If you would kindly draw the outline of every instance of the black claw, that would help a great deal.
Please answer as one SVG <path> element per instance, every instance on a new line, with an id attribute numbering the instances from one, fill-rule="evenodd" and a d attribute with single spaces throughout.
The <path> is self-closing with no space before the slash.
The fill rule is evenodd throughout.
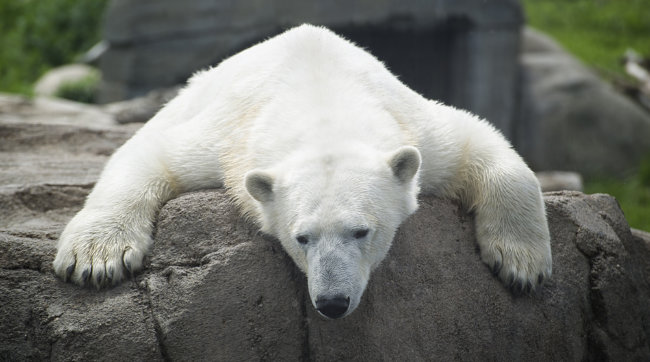
<path id="1" fill-rule="evenodd" d="M 513 282 L 511 286 L 510 287 L 511 292 L 515 297 L 519 297 L 523 295 L 524 295 L 523 285 L 521 282 L 517 281 L 518 282 Z"/>
<path id="2" fill-rule="evenodd" d="M 102 271 L 98 271 L 96 274 L 96 277 L 95 277 L 97 285 L 101 285 L 103 280 L 104 274 Z"/>
<path id="3" fill-rule="evenodd" d="M 544 281 L 544 276 L 541 272 L 538 276 L 537 281 L 537 282 L 540 286 Z"/>
<path id="4" fill-rule="evenodd" d="M 112 284 L 113 279 L 114 275 L 114 269 L 113 267 L 109 267 L 107 271 L 107 277 L 106 277 L 108 284 Z"/>
<path id="5" fill-rule="evenodd" d="M 132 271 L 132 266 L 130 262 L 126 261 L 124 261 L 124 265 L 126 269 L 129 273 L 130 274 L 134 273 Z"/>
<path id="6" fill-rule="evenodd" d="M 81 277 L 84 284 L 87 282 L 90 275 L 90 269 L 85 269 L 82 273 Z"/>
<path id="7" fill-rule="evenodd" d="M 528 281 L 526 284 L 524 292 L 527 294 L 530 294 L 533 290 L 533 286 L 532 282 Z"/>
<path id="8" fill-rule="evenodd" d="M 497 261 L 491 268 L 493 275 L 498 275 L 502 267 L 502 263 Z"/>
<path id="9" fill-rule="evenodd" d="M 70 279 L 75 269 L 75 267 L 76 263 L 74 263 L 70 265 L 66 268 L 66 272 L 65 279 L 66 281 Z"/>
<path id="10" fill-rule="evenodd" d="M 128 248 L 123 252 L 122 257 L 122 262 L 125 269 L 127 270 L 131 277 L 132 275 L 133 277 L 133 272 L 131 262 L 129 261 L 125 258 L 126 254 L 130 248 Z"/>
<path id="11" fill-rule="evenodd" d="M 529 295 L 534 291 L 534 286 L 531 281 L 513 280 L 508 285 L 508 287 L 514 296 L 520 297 L 519 296 Z"/>

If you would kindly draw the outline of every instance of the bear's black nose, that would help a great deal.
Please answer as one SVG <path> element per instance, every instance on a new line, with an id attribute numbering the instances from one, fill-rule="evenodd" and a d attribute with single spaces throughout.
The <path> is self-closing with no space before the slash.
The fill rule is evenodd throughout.
<path id="1" fill-rule="evenodd" d="M 340 295 L 331 296 L 319 296 L 316 301 L 316 307 L 319 312 L 323 315 L 329 318 L 335 319 L 340 317 L 344 315 L 348 309 L 350 300 L 351 298 Z"/>

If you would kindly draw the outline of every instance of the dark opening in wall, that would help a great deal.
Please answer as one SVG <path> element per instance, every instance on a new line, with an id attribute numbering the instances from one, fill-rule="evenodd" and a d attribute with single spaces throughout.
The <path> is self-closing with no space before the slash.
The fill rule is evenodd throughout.
<path id="1" fill-rule="evenodd" d="M 427 27 L 414 27 L 401 24 L 394 26 L 391 22 L 368 25 L 348 25 L 332 27 L 332 30 L 368 50 L 386 65 L 392 73 L 396 75 L 411 88 L 427 98 L 458 105 L 454 95 L 459 92 L 453 86 L 466 83 L 457 78 L 463 76 L 462 68 L 467 62 L 463 44 L 464 34 L 469 28 L 469 21 L 462 18 L 451 18 L 446 21 L 440 22 Z"/>

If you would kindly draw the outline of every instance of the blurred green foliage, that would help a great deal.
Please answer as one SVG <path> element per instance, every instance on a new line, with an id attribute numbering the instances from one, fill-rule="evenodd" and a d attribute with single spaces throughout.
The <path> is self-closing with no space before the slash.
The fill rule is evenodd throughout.
<path id="1" fill-rule="evenodd" d="M 650 0 L 522 0 L 529 25 L 551 35 L 569 51 L 607 78 L 624 76 L 621 58 L 627 48 L 631 48 L 645 56 L 650 56 Z"/>
<path id="2" fill-rule="evenodd" d="M 72 62 L 80 55 L 100 40 L 102 14 L 108 0 L 0 0 L 0 91 L 17 93 L 30 94 L 33 82 L 47 70 L 56 66 Z"/>
<path id="3" fill-rule="evenodd" d="M 550 35 L 569 51 L 608 79 L 626 77 L 621 60 L 626 49 L 631 48 L 646 57 L 650 57 L 650 0 L 522 0 L 529 25 Z M 615 177 L 585 180 L 585 193 L 605 193 L 615 196 L 619 202 L 631 227 L 650 231 L 650 156 L 640 164 L 637 173 L 622 179 Z"/>
<path id="4" fill-rule="evenodd" d="M 58 89 L 55 94 L 58 97 L 84 103 L 95 103 L 100 81 L 100 76 L 99 71 L 74 82 L 63 83 Z"/>
<path id="5" fill-rule="evenodd" d="M 586 183 L 585 188 L 585 193 L 607 193 L 616 197 L 624 212 L 629 225 L 635 228 L 650 231 L 650 183 L 648 183 L 649 174 L 647 173 L 650 168 L 650 158 L 643 163 L 642 168 L 646 170 L 646 173 L 642 172 L 636 175 L 631 176 L 623 180 L 609 179 L 591 180 Z"/>

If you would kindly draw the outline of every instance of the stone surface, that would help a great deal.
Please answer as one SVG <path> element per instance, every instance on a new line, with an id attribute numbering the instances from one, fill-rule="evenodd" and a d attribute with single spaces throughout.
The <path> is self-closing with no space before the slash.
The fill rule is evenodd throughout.
<path id="1" fill-rule="evenodd" d="M 112 0 L 107 10 L 104 35 L 108 48 L 99 62 L 104 77 L 100 97 L 102 102 L 111 102 L 140 96 L 154 89 L 170 87 L 184 82 L 196 70 L 217 64 L 226 57 L 293 26 L 305 23 L 327 26 L 370 50 L 407 84 L 426 96 L 469 109 L 485 117 L 510 137 L 515 110 L 517 79 L 517 58 L 519 46 L 519 29 L 524 21 L 520 3 L 514 0 L 432 0 L 428 1 L 410 0 L 395 1 L 381 0 L 340 0 L 297 2 L 288 0 L 268 1 L 251 0 L 235 1 L 190 0 L 182 2 L 171 0 L 142 1 L 138 0 Z"/>
<path id="2" fill-rule="evenodd" d="M 222 189 L 186 194 L 167 203 L 158 215 L 153 252 L 146 258 L 144 271 L 118 287 L 101 291 L 82 289 L 55 279 L 52 269 L 56 241 L 65 224 L 81 206 L 99 171 L 56 176 L 54 167 L 42 174 L 0 179 L 0 360 L 341 360 L 650 360 L 650 242 L 646 232 L 631 232 L 616 201 L 607 195 L 585 195 L 575 192 L 550 193 L 545 196 L 552 238 L 554 275 L 542 290 L 531 296 L 512 296 L 479 260 L 471 215 L 462 212 L 454 202 L 428 197 L 420 198 L 420 209 L 400 228 L 388 257 L 374 273 L 359 308 L 344 320 L 326 321 L 316 313 L 307 295 L 306 279 L 276 241 L 260 234 L 255 226 L 241 219 Z M 106 160 L 105 153 L 134 131 L 138 125 L 119 125 L 99 110 L 65 103 L 69 118 L 63 123 L 61 113 L 39 114 L 39 101 L 0 98 L 0 104 L 13 104 L 12 112 L 0 114 L 0 129 L 19 129 L 2 134 L 2 159 L 20 158 L 26 153 L 46 163 L 60 158 L 69 164 L 63 174 L 86 162 L 98 165 Z M 10 164 L 0 163 L 0 175 L 20 173 Z M 71 127 L 68 132 L 51 132 L 52 128 L 39 128 L 36 134 L 30 126 Z"/>
<path id="3" fill-rule="evenodd" d="M 61 223 L 68 220 L 72 211 L 80 205 L 96 180 L 110 154 L 133 134 L 142 125 L 138 124 L 118 126 L 110 115 L 95 107 L 69 101 L 39 97 L 32 99 L 0 94 L 0 228 L 23 228 L 27 230 L 33 227 L 51 227 L 51 223 Z M 62 226 L 57 224 L 53 228 Z"/>
<path id="4" fill-rule="evenodd" d="M 641 159 L 650 153 L 650 114 L 618 92 L 610 85 L 599 78 L 547 36 L 528 28 L 523 34 L 522 75 L 520 115 L 515 134 L 515 146 L 533 168 L 538 171 L 547 170 L 557 170 L 576 171 L 585 176 L 621 175 L 637 167 Z"/>
<path id="5" fill-rule="evenodd" d="M 175 97 L 180 89 L 180 86 L 150 91 L 147 95 L 128 100 L 115 102 L 107 104 L 102 108 L 107 112 L 113 115 L 116 121 L 121 124 L 126 123 L 146 122 L 154 116 L 162 107 L 166 103 Z"/>
<path id="6" fill-rule="evenodd" d="M 615 201 L 610 196 L 557 193 L 546 196 L 553 240 L 554 276 L 543 290 L 532 296 L 512 297 L 479 261 L 471 218 L 450 201 L 422 197 L 420 210 L 401 227 L 389 256 L 373 276 L 358 310 L 341 321 L 327 321 L 318 316 L 307 297 L 306 281 L 276 241 L 261 236 L 254 227 L 241 220 L 223 192 L 218 190 L 188 194 L 169 202 L 160 213 L 155 246 L 145 271 L 120 287 L 104 291 L 85 290 L 56 280 L 50 267 L 59 229 L 46 234 L 33 229 L 31 236 L 3 230 L 0 277 L 0 298 L 3 304 L 0 355 L 10 359 L 92 359 L 109 357 L 154 360 L 252 360 L 266 359 L 273 360 L 405 360 L 439 358 L 446 360 L 580 360 L 585 359 L 640 360 L 650 358 L 647 262 L 650 258 L 647 247 L 631 234 Z"/>
<path id="7" fill-rule="evenodd" d="M 456 205 L 431 199 L 422 200 L 422 209 L 401 228 L 390 256 L 375 274 L 357 313 L 339 322 L 324 323 L 309 309 L 311 345 L 319 359 L 384 359 L 424 360 L 434 356 L 443 360 L 577 360 L 609 358 L 613 360 L 648 358 L 648 327 L 642 320 L 648 316 L 648 285 L 642 282 L 640 265 L 629 256 L 638 250 L 638 243 L 632 240 L 620 213 L 610 213 L 618 207 L 613 199 L 605 195 L 589 196 L 557 193 L 545 197 L 550 217 L 554 258 L 554 276 L 544 289 L 534 297 L 514 297 L 505 291 L 478 260 L 473 241 L 471 219 L 458 211 Z M 614 303 L 624 307 L 611 309 Z M 647 251 L 639 257 L 648 258 Z"/>
<path id="8" fill-rule="evenodd" d="M 254 227 L 242 221 L 224 193 L 217 191 L 190 194 L 170 202 L 161 212 L 156 233 L 156 242 L 150 261 L 151 276 L 143 278 L 167 357 L 173 360 L 232 360 L 235 355 L 238 360 L 298 360 L 302 355 L 307 332 L 303 327 L 305 282 L 278 242 L 262 238 Z"/>
<path id="9" fill-rule="evenodd" d="M 0 95 L 0 222 L 0 342 L 0 360 L 149 360 L 159 358 L 160 354 L 148 300 L 133 285 L 125 284 L 110 292 L 100 292 L 75 288 L 54 279 L 51 264 L 58 236 L 66 222 L 79 210 L 109 155 L 140 126 L 117 126 L 109 115 L 97 108 L 67 101 L 37 97 L 31 100 L 16 96 Z"/>

